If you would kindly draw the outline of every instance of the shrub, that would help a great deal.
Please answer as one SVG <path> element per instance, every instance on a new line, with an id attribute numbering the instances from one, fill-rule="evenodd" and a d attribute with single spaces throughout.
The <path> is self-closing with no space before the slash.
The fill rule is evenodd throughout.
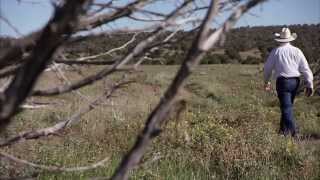
<path id="1" fill-rule="evenodd" d="M 241 64 L 258 64 L 262 62 L 263 61 L 259 58 L 251 56 L 247 56 L 247 58 L 246 59 L 241 61 Z"/>

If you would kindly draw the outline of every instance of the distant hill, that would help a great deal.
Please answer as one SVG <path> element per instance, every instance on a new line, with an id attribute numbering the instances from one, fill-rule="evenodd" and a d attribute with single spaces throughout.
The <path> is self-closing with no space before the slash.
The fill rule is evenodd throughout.
<path id="1" fill-rule="evenodd" d="M 231 63 L 254 64 L 263 63 L 265 60 L 269 52 L 276 46 L 276 42 L 273 40 L 275 32 L 279 32 L 283 26 L 271 26 L 249 27 L 234 28 L 228 35 L 223 45 L 215 48 L 209 52 L 202 62 L 204 64 L 221 64 Z M 102 34 L 86 37 L 77 37 L 67 44 L 67 48 L 64 48 L 68 58 L 74 59 L 73 58 L 97 54 L 108 51 L 110 49 L 121 46 L 132 38 L 133 34 L 119 34 L 115 35 Z M 166 45 L 147 54 L 149 58 L 143 63 L 148 64 L 179 64 L 190 46 L 193 38 L 196 33 L 192 33 L 192 37 L 185 32 L 181 31 L 176 35 L 176 39 L 182 39 L 179 43 L 175 43 L 171 46 Z M 314 25 L 292 25 L 288 26 L 292 32 L 296 32 L 298 34 L 298 38 L 292 44 L 302 49 L 309 62 L 313 63 L 320 60 L 320 24 Z M 140 33 L 137 37 L 138 40 L 131 44 L 125 49 L 116 52 L 113 56 L 119 56 L 124 54 L 131 49 L 142 39 L 148 35 L 148 33 Z M 0 38 L 0 49 L 8 47 L 10 38 Z M 171 32 L 165 32 L 163 37 L 170 33 Z M 109 57 L 104 57 L 105 59 Z"/>

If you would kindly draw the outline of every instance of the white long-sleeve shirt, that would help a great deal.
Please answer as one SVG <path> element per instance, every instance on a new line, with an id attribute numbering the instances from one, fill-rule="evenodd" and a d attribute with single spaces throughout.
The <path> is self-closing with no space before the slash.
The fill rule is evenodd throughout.
<path id="1" fill-rule="evenodd" d="M 303 53 L 299 48 L 295 47 L 289 43 L 285 43 L 273 49 L 269 55 L 269 56 L 264 66 L 264 78 L 265 82 L 268 82 L 272 74 L 272 71 L 275 70 L 275 77 L 273 78 L 277 78 L 281 76 L 284 77 L 299 77 L 302 73 L 307 83 L 307 87 L 312 88 L 313 88 L 313 74 Z"/>

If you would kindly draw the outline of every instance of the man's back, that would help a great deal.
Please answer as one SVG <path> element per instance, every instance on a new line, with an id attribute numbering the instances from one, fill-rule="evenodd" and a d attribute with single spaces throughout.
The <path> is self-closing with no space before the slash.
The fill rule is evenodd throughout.
<path id="1" fill-rule="evenodd" d="M 298 77 L 300 76 L 299 67 L 302 57 L 303 58 L 300 53 L 300 50 L 297 48 L 288 43 L 287 43 L 283 45 L 278 46 L 280 47 L 275 48 L 273 53 L 270 57 L 270 58 L 274 58 L 275 68 L 275 69 L 277 76 L 288 77 Z"/>
<path id="2" fill-rule="evenodd" d="M 268 79 L 270 78 L 272 70 L 274 69 L 275 71 L 275 78 L 282 77 L 290 78 L 291 77 L 299 77 L 302 73 L 307 81 L 308 86 L 312 87 L 313 85 L 312 84 L 313 76 L 306 59 L 302 52 L 299 48 L 295 47 L 289 43 L 284 43 L 277 47 L 272 50 L 269 56 L 265 65 L 265 78 Z"/>

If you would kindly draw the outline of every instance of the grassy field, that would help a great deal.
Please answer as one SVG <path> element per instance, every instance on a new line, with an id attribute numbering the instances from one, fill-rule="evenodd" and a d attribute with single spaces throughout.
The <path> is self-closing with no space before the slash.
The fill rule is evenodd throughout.
<path id="1" fill-rule="evenodd" d="M 205 179 L 320 179 L 320 140 L 295 140 L 277 135 L 280 113 L 275 93 L 267 93 L 263 91 L 261 66 L 229 65 L 200 66 L 190 78 L 181 96 L 185 99 L 186 105 L 179 117 L 171 117 L 166 125 L 162 134 L 153 141 L 153 145 L 149 148 L 140 166 L 130 174 L 132 179 L 186 180 Z M 29 176 L 37 174 L 38 179 L 86 179 L 94 177 L 110 177 L 121 158 L 133 144 L 138 133 L 143 128 L 145 119 L 161 97 L 177 70 L 177 66 L 143 66 L 140 72 L 133 72 L 129 77 L 136 82 L 116 92 L 110 100 L 105 100 L 103 104 L 81 118 L 80 122 L 69 127 L 58 136 L 52 136 L 34 140 L 22 142 L 1 150 L 32 162 L 40 164 L 69 167 L 89 165 L 106 157 L 111 159 L 102 167 L 84 172 L 64 173 L 56 173 L 23 166 L 0 159 L 0 177 Z M 55 97 L 45 98 L 32 98 L 28 101 L 50 102 L 56 105 L 45 108 L 23 111 L 14 118 L 14 122 L 1 137 L 11 137 L 18 132 L 50 126 L 71 115 L 82 106 L 86 105 L 87 101 L 75 92 Z M 320 133 L 320 97 L 305 98 L 301 94 L 297 99 L 295 107 L 295 113 L 301 134 Z M 109 78 L 93 85 L 79 90 L 86 98 L 91 99 L 97 97 L 116 80 L 120 78 L 122 74 L 116 74 Z M 39 82 L 38 87 L 53 87 L 60 82 L 52 74 L 47 73 L 43 79 Z M 66 75 L 72 80 L 78 79 L 82 76 L 71 72 Z M 83 68 L 83 72 L 88 72 L 92 73 L 99 68 Z"/>

